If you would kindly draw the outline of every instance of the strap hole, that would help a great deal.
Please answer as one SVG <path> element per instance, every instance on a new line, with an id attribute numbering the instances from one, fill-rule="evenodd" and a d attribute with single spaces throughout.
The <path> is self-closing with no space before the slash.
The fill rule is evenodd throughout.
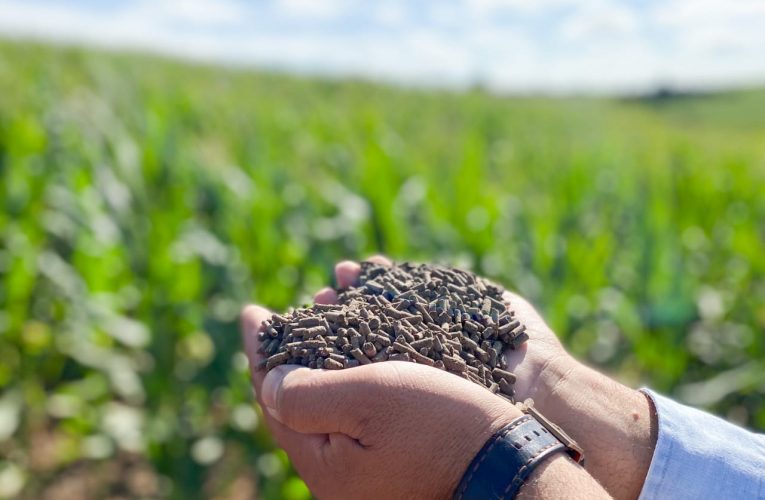
<path id="1" fill-rule="evenodd" d="M 525 436 L 524 436 L 527 441 L 531 441 L 531 438 L 527 435 Z"/>
<path id="2" fill-rule="evenodd" d="M 535 430 L 533 431 L 536 436 L 540 436 L 539 432 Z"/>
<path id="3" fill-rule="evenodd" d="M 521 449 L 522 447 L 522 445 L 520 443 L 516 442 L 513 443 L 514 445 L 517 449 Z"/>

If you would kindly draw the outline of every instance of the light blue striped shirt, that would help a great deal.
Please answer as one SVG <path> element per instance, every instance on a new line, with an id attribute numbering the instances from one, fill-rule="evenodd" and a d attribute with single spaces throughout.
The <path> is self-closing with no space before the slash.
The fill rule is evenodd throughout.
<path id="1" fill-rule="evenodd" d="M 641 390 L 653 400 L 658 416 L 658 437 L 652 461 L 640 496 L 640 500 L 657 499 L 716 499 L 765 499 L 765 435 L 753 433 L 702 411 L 679 404 L 648 389 Z"/>

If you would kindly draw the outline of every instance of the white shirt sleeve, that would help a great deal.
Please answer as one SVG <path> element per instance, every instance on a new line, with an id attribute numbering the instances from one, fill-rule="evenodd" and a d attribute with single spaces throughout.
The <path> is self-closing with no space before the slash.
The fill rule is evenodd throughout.
<path id="1" fill-rule="evenodd" d="M 641 390 L 652 399 L 658 416 L 658 438 L 650 467 L 640 496 L 640 500 L 655 499 L 736 499 L 765 499 L 765 435 L 755 434 L 719 418 L 690 407 L 684 406 L 647 389 Z"/>

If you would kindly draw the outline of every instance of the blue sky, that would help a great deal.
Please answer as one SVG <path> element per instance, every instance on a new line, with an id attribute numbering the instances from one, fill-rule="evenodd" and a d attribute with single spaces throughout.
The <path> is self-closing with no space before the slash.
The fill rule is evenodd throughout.
<path id="1" fill-rule="evenodd" d="M 373 2 L 356 0 L 184 0 L 63 1 L 47 0 L 0 0 L 0 34 L 153 51 L 208 61 L 266 66 L 300 72 L 358 76 L 418 85 L 461 86 L 478 82 L 498 90 L 558 92 L 621 92 L 642 91 L 660 85 L 708 87 L 765 83 L 765 0 L 390 0 Z"/>

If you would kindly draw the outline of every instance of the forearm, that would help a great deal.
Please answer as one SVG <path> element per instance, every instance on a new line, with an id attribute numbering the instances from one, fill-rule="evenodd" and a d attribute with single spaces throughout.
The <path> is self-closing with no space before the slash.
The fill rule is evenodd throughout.
<path id="1" fill-rule="evenodd" d="M 578 499 L 594 499 L 611 498 L 601 485 L 581 467 L 563 453 L 559 453 L 554 457 L 545 461 L 535 470 L 527 481 L 521 488 L 517 497 L 522 500 L 531 499 L 556 499 L 561 498 Z"/>
<path id="2" fill-rule="evenodd" d="M 541 375 L 541 386 L 535 395 L 536 406 L 544 414 L 559 425 L 585 449 L 587 471 L 602 484 L 609 493 L 617 498 L 638 498 L 652 458 L 656 441 L 657 425 L 653 407 L 648 398 L 640 392 L 622 385 L 572 359 L 548 368 Z"/>

